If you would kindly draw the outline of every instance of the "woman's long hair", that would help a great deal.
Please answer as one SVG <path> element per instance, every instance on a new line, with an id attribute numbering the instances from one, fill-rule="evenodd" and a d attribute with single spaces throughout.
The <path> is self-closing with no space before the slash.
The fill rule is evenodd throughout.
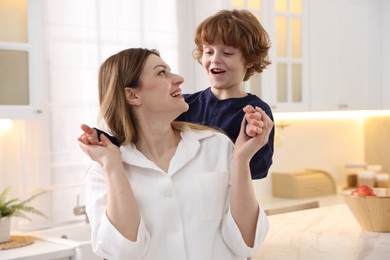
<path id="1" fill-rule="evenodd" d="M 125 92 L 125 87 L 136 88 L 140 86 L 140 77 L 147 59 L 152 54 L 159 56 L 158 51 L 141 48 L 130 48 L 122 51 L 110 57 L 100 66 L 99 75 L 99 81 L 98 85 L 99 91 L 100 115 L 104 120 L 111 132 L 118 140 L 120 144 L 128 144 L 137 140 L 136 126 L 136 118 L 130 106 L 127 102 Z"/>
<path id="2" fill-rule="evenodd" d="M 100 67 L 99 72 L 99 80 L 98 85 L 99 91 L 100 115 L 109 128 L 109 130 L 118 140 L 120 145 L 124 144 L 135 143 L 137 140 L 137 130 L 136 132 L 137 119 L 132 110 L 131 105 L 127 103 L 125 92 L 125 88 L 137 88 L 141 86 L 140 77 L 146 61 L 149 55 L 156 55 L 160 57 L 159 51 L 142 48 L 129 48 L 109 57 Z M 182 122 L 173 122 L 172 127 L 178 130 L 182 130 L 186 127 L 193 129 L 210 129 L 201 125 Z"/>

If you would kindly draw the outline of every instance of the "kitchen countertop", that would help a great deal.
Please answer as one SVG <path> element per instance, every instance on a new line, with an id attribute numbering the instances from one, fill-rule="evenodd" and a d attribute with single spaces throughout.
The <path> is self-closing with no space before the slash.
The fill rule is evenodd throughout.
<path id="1" fill-rule="evenodd" d="M 264 209 L 268 209 L 282 207 L 295 205 L 308 202 L 314 201 L 318 201 L 320 206 L 320 207 L 339 204 L 343 204 L 344 202 L 340 192 L 338 192 L 338 193 L 330 195 L 314 197 L 306 198 L 287 198 L 283 197 L 265 196 L 258 196 L 257 199 L 260 206 Z"/>
<path id="2" fill-rule="evenodd" d="M 75 248 L 69 246 L 36 239 L 33 244 L 23 247 L 5 250 L 0 250 L 0 260 L 37 260 L 60 259 L 67 259 L 70 257 L 75 255 Z M 316 200 L 320 202 L 320 207 L 325 207 L 331 205 L 344 204 L 341 195 L 333 195 L 309 198 L 299 199 L 285 198 L 269 196 L 262 196 L 258 198 L 259 203 L 264 209 L 281 207 L 294 205 Z M 275 228 L 284 222 L 278 223 L 282 220 L 286 221 L 290 218 L 292 213 L 287 213 L 279 216 L 277 215 L 269 217 L 271 226 L 267 239 L 270 239 L 270 234 L 274 233 L 279 234 Z M 287 254 L 280 258 L 279 257 L 273 258 L 271 254 L 268 258 L 267 244 L 264 244 L 259 254 L 266 252 L 263 259 L 287 259 L 289 258 L 284 258 Z M 292 226 L 299 228 L 295 223 L 295 219 L 291 219 L 294 223 Z M 280 236 L 284 237 L 285 233 L 281 232 Z M 288 218 L 284 219 L 284 216 L 289 216 Z M 272 244 L 268 246 L 271 247 L 272 252 Z M 390 240 L 390 236 L 386 239 Z M 276 249 L 276 251 L 280 251 L 280 249 Z M 271 239 L 270 243 L 274 242 Z M 346 215 L 350 214 L 348 211 Z M 15 235 L 19 235 L 17 232 Z M 350 222 L 354 222 L 354 220 Z"/>
<path id="3" fill-rule="evenodd" d="M 269 216 L 270 229 L 264 242 L 260 249 L 251 259 L 254 260 L 278 260 L 282 259 L 297 260 L 313 259 L 320 260 L 356 260 L 360 259 L 369 260 L 380 260 L 389 259 L 390 253 L 390 233 L 368 232 L 362 230 L 345 204 L 335 205 Z"/>
<path id="4" fill-rule="evenodd" d="M 0 259 L 3 260 L 44 260 L 64 258 L 68 259 L 75 255 L 75 248 L 73 247 L 62 245 L 55 243 L 47 242 L 42 240 L 36 239 L 34 243 L 29 245 L 17 248 L 10 249 L 4 250 L 0 250 Z M 19 235 L 18 233 L 14 235 Z"/>

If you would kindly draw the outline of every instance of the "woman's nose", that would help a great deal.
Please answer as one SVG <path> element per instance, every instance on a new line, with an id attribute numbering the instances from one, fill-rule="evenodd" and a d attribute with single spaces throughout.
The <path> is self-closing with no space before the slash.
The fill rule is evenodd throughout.
<path id="1" fill-rule="evenodd" d="M 184 78 L 181 76 L 177 74 L 173 74 L 174 78 L 173 76 L 173 84 L 178 85 L 182 84 L 184 82 Z"/>

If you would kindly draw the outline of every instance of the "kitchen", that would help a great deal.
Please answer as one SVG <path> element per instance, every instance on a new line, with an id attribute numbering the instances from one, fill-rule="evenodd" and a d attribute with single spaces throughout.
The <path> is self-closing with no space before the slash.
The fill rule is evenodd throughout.
<path id="1" fill-rule="evenodd" d="M 45 60 L 36 59 L 41 66 L 32 66 L 37 83 L 32 85 L 34 106 L 0 106 L 0 185 L 2 189 L 11 186 L 20 191 L 28 192 L 38 188 L 49 190 L 49 195 L 36 200 L 41 209 L 50 215 L 51 223 L 38 218 L 31 222 L 13 223 L 15 229 L 29 230 L 84 220 L 84 216 L 75 216 L 72 209 L 83 204 L 83 176 L 90 163 L 80 150 L 76 141 L 81 123 L 96 125 L 97 104 L 96 73 L 98 64 L 112 52 L 133 45 L 140 45 L 158 48 L 173 69 L 186 77 L 184 88 L 190 93 L 209 85 L 199 65 L 191 58 L 193 28 L 204 17 L 231 4 L 224 1 L 167 1 L 156 9 L 154 1 L 144 1 L 134 8 L 135 3 L 111 2 L 94 5 L 86 1 L 28 1 L 33 8 L 41 5 L 41 10 L 32 9 L 36 16 L 32 22 L 44 25 L 34 27 L 34 36 L 43 35 L 42 40 L 32 39 Z M 338 186 L 344 186 L 346 163 L 364 163 L 382 165 L 385 172 L 390 172 L 390 166 L 387 159 L 389 138 L 388 133 L 390 113 L 390 76 L 387 72 L 390 65 L 390 19 L 388 15 L 390 9 L 388 1 L 321 1 L 302 1 L 304 13 L 302 19 L 312 21 L 302 31 L 303 43 L 311 48 L 303 48 L 303 64 L 304 72 L 302 78 L 303 85 L 302 102 L 278 102 L 274 93 L 277 56 L 270 69 L 265 72 L 259 88 L 255 89 L 256 83 L 247 87 L 254 92 L 261 88 L 261 97 L 273 106 L 277 129 L 274 162 L 267 179 L 255 182 L 257 195 L 261 198 L 267 198 L 272 195 L 272 172 L 292 172 L 312 168 L 324 170 L 332 174 Z M 261 16 L 272 37 L 276 37 L 271 21 L 270 3 L 263 1 Z M 345 26 L 353 24 L 367 30 L 356 32 L 347 27 L 334 30 L 341 18 L 348 15 L 353 16 Z M 362 51 L 357 55 L 350 54 L 347 59 L 341 59 L 353 48 L 346 43 L 355 43 Z M 345 31 L 354 32 L 350 39 L 337 40 Z M 146 33 L 140 36 L 133 31 L 143 24 Z M 356 15 L 345 10 L 353 6 L 361 19 L 356 19 Z M 137 15 L 138 24 L 131 23 L 131 17 Z M 141 20 L 136 10 L 140 10 L 146 16 Z M 348 69 L 355 64 L 362 64 L 352 71 Z M 328 19 L 326 23 L 320 23 L 320 17 Z M 344 104 L 350 101 L 350 108 L 345 108 Z M 369 24 L 378 25 L 373 28 L 366 28 Z M 359 38 L 359 33 L 368 33 Z M 162 8 L 168 9 L 161 13 Z"/>

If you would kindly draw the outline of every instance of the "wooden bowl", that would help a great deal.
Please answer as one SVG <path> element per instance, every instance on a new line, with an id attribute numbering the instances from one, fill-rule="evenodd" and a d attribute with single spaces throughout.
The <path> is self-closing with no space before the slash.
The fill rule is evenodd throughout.
<path id="1" fill-rule="evenodd" d="M 342 192 L 343 198 L 351 212 L 361 227 L 364 231 L 377 232 L 390 232 L 390 188 L 373 188 L 377 195 L 378 196 L 352 196 L 351 194 L 353 190 L 347 190 Z"/>

